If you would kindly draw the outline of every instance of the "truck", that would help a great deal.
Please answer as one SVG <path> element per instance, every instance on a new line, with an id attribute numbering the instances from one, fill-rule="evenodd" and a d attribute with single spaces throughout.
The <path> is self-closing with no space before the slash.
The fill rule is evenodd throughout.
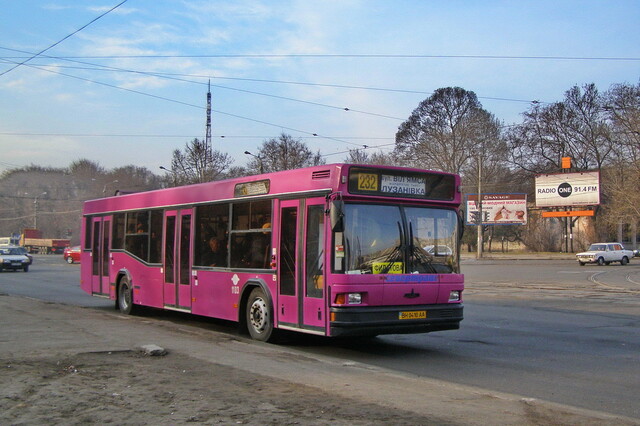
<path id="1" fill-rule="evenodd" d="M 43 238 L 42 233 L 39 229 L 29 228 L 24 228 L 17 242 L 14 237 L 6 237 L 7 243 L 13 245 L 20 245 L 26 248 L 31 253 L 47 254 L 54 253 L 62 253 L 66 247 L 71 246 L 71 240 L 60 238 Z M 5 237 L 2 237 L 0 241 L 4 241 Z"/>
<path id="2" fill-rule="evenodd" d="M 20 236 L 18 235 L 19 236 L 13 235 L 15 236 L 7 237 L 0 237 L 0 247 L 7 246 L 16 246 L 20 244 Z"/>
<path id="3" fill-rule="evenodd" d="M 591 245 L 587 251 L 576 254 L 577 260 L 582 267 L 587 263 L 595 263 L 599 265 L 609 265 L 613 262 L 620 262 L 621 265 L 626 265 L 634 255 L 633 251 L 624 249 L 623 245 L 619 243 L 595 243 Z"/>

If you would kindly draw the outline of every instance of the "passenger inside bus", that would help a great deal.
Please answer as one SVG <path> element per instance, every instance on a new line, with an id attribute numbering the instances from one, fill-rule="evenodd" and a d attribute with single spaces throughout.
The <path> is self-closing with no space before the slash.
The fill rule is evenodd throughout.
<path id="1" fill-rule="evenodd" d="M 265 232 L 247 234 L 245 240 L 245 245 L 244 262 L 246 267 L 266 269 L 269 264 L 270 238 L 272 233 L 266 232 L 271 230 L 271 223 L 266 221 L 260 228 L 266 231 Z"/>
<path id="2" fill-rule="evenodd" d="M 208 241 L 209 250 L 203 253 L 202 259 L 200 263 L 205 266 L 209 266 L 216 267 L 227 266 L 225 249 L 222 242 L 215 237 L 211 237 Z"/>

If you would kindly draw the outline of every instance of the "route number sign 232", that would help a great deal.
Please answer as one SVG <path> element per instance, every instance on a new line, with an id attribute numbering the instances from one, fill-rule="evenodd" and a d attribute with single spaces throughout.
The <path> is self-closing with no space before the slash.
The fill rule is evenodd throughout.
<path id="1" fill-rule="evenodd" d="M 377 174 L 360 173 L 358 176 L 358 190 L 377 191 L 379 187 L 378 176 Z"/>

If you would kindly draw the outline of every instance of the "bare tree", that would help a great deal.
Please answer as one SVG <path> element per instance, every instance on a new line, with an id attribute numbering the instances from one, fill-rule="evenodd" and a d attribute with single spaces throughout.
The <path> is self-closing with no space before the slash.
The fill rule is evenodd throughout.
<path id="1" fill-rule="evenodd" d="M 295 139 L 290 135 L 283 133 L 277 138 L 273 138 L 264 142 L 247 166 L 248 171 L 253 173 L 268 172 L 273 172 L 323 164 L 325 163 L 319 151 L 315 153 L 310 150 L 305 143 L 298 139 Z"/>
<path id="2" fill-rule="evenodd" d="M 162 186 L 162 178 L 151 172 L 148 168 L 134 165 L 125 165 L 127 166 L 118 167 L 109 171 L 105 177 L 103 185 L 103 194 L 108 195 L 113 194 L 115 190 L 119 190 L 129 192 L 137 192 L 157 189 Z"/>
<path id="3" fill-rule="evenodd" d="M 606 110 L 612 123 L 615 137 L 617 141 L 627 145 L 634 150 L 631 160 L 637 161 L 640 148 L 640 82 L 636 86 L 624 84 L 615 85 L 606 93 Z"/>
<path id="4" fill-rule="evenodd" d="M 145 168 L 132 165 L 121 167 L 108 171 L 96 162 L 86 159 L 81 159 L 72 162 L 67 168 L 49 168 L 33 166 L 10 170 L 0 175 L 0 221 L 0 235 L 7 236 L 13 233 L 19 233 L 25 228 L 33 227 L 35 223 L 45 236 L 51 238 L 70 238 L 73 244 L 79 243 L 83 201 L 111 195 L 116 188 L 138 191 L 159 188 L 161 179 Z"/>
<path id="5" fill-rule="evenodd" d="M 611 124 L 616 153 L 615 159 L 611 166 L 604 170 L 605 180 L 604 190 L 607 194 L 606 217 L 611 226 L 616 227 L 623 223 L 631 225 L 632 234 L 630 239 L 635 241 L 640 213 L 640 193 L 629 188 L 640 188 L 640 83 L 636 85 L 616 85 L 611 88 L 606 95 L 606 108 Z"/>
<path id="6" fill-rule="evenodd" d="M 461 173 L 468 162 L 480 154 L 484 154 L 500 138 L 500 125 L 493 115 L 483 109 L 474 92 L 468 91 L 458 87 L 449 87 L 436 90 L 433 95 L 419 104 L 407 121 L 401 124 L 396 135 L 396 153 L 408 164 L 418 167 L 457 173 Z"/>
<path id="7" fill-rule="evenodd" d="M 532 173 L 558 172 L 561 157 L 571 157 L 575 168 L 579 170 L 600 169 L 613 156 L 614 148 L 611 132 L 602 98 L 594 84 L 589 84 L 582 87 L 575 86 L 568 90 L 563 101 L 548 105 L 534 104 L 524 115 L 524 122 L 510 131 L 508 136 L 512 161 L 521 168 Z"/>
<path id="8" fill-rule="evenodd" d="M 524 120 L 522 124 L 513 128 L 507 135 L 512 162 L 526 172 L 530 176 L 540 173 L 556 173 L 560 171 L 560 162 L 562 157 L 571 157 L 573 170 L 581 171 L 597 169 L 601 171 L 602 202 L 608 204 L 613 193 L 610 189 L 612 174 L 605 172 L 620 157 L 619 152 L 620 144 L 616 142 L 609 115 L 606 106 L 606 99 L 598 90 L 594 84 L 587 84 L 581 87 L 575 86 L 566 91 L 563 101 L 547 105 L 535 104 L 524 114 Z M 601 209 L 596 209 L 596 216 L 585 220 L 589 235 L 607 235 L 609 224 L 605 217 L 615 217 L 611 214 L 601 215 Z"/>
<path id="9" fill-rule="evenodd" d="M 174 150 L 171 165 L 171 182 L 173 186 L 205 182 L 217 180 L 225 177 L 225 173 L 229 168 L 233 161 L 228 154 L 212 149 L 205 141 L 196 138 L 185 144 L 184 151 L 178 149 Z"/>
<path id="10" fill-rule="evenodd" d="M 370 164 L 370 155 L 363 149 L 350 149 L 348 155 L 345 159 L 345 163 L 358 164 Z"/>
<path id="11" fill-rule="evenodd" d="M 369 153 L 363 149 L 353 149 L 349 151 L 349 155 L 343 160 L 347 163 L 356 164 L 391 165 L 401 165 L 401 160 L 397 158 L 394 152 L 385 153 L 381 151 L 377 151 Z"/>

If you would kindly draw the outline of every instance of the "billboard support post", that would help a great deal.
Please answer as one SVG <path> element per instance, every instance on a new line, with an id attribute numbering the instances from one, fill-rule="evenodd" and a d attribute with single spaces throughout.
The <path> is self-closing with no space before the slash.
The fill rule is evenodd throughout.
<path id="1" fill-rule="evenodd" d="M 482 156 L 478 154 L 478 197 L 477 201 L 478 209 L 478 215 L 477 238 L 477 259 L 482 259 L 483 239 L 483 229 L 482 220 L 483 216 L 482 207 L 482 197 L 481 178 L 482 160 Z"/>

